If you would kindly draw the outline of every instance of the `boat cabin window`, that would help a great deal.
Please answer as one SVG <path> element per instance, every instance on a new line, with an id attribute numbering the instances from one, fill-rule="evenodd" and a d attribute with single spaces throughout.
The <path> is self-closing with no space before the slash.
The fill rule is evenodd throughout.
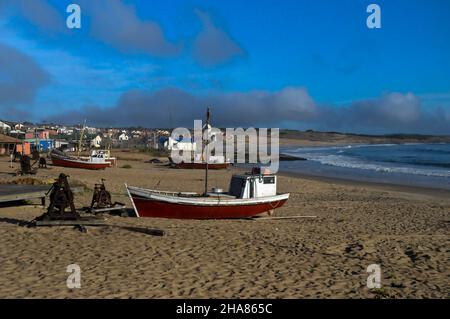
<path id="1" fill-rule="evenodd" d="M 266 184 L 275 184 L 275 179 L 272 175 L 271 177 L 263 177 L 263 183 Z"/>
<path id="2" fill-rule="evenodd" d="M 243 191 L 246 183 L 246 179 L 241 178 L 237 177 L 232 177 L 230 184 L 229 191 L 229 195 L 234 196 L 238 198 L 241 198 L 242 194 Z"/>

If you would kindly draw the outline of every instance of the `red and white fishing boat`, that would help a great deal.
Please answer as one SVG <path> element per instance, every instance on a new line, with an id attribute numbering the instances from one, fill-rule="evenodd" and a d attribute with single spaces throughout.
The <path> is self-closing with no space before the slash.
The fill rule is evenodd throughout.
<path id="1" fill-rule="evenodd" d="M 152 217 L 186 219 L 227 219 L 252 217 L 267 212 L 272 213 L 274 209 L 281 207 L 289 197 L 289 193 L 277 194 L 276 188 L 277 182 L 277 176 L 265 170 L 253 169 L 251 174 L 237 174 L 232 176 L 228 192 L 224 192 L 220 189 L 215 188 L 208 193 L 208 171 L 214 163 L 210 163 L 211 156 L 204 161 L 205 175 L 205 190 L 203 194 L 188 192 L 173 192 L 147 189 L 125 185 L 138 217 Z M 210 127 L 210 112 L 208 108 L 206 124 L 203 130 L 208 131 Z M 206 154 L 208 154 L 208 141 L 206 141 Z"/>
<path id="2" fill-rule="evenodd" d="M 67 155 L 62 152 L 55 150 L 53 150 L 50 154 L 51 159 L 54 166 L 59 166 L 73 168 L 77 168 L 95 170 L 101 170 L 111 166 L 111 163 L 100 157 L 96 157 L 84 158 L 71 156 Z"/>
<path id="3" fill-rule="evenodd" d="M 58 150 L 53 150 L 50 154 L 51 159 L 54 166 L 60 166 L 65 167 L 86 169 L 95 170 L 101 170 L 111 166 L 115 163 L 116 159 L 112 158 L 114 160 L 106 160 L 110 158 L 110 154 L 109 150 L 95 151 L 91 153 L 91 156 L 85 157 L 80 156 L 80 152 L 82 148 L 82 144 L 84 133 L 86 126 L 86 120 L 85 120 L 83 128 L 80 133 L 80 136 L 78 148 L 78 152 L 77 156 L 70 156 Z"/>
<path id="4" fill-rule="evenodd" d="M 230 183 L 229 192 L 224 192 L 219 189 L 215 189 L 203 195 L 190 192 L 172 192 L 153 190 L 129 186 L 125 185 L 135 209 L 137 217 L 152 217 L 186 219 L 220 219 L 243 218 L 255 216 L 267 212 L 271 213 L 275 209 L 280 207 L 289 199 L 289 193 L 281 194 L 276 194 L 276 188 L 277 176 L 272 174 L 260 174 L 255 172 L 251 174 L 233 175 Z"/>

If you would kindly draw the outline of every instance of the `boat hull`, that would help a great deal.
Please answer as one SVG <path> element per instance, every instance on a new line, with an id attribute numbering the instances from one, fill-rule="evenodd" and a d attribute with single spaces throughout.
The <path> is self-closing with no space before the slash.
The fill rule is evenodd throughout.
<path id="1" fill-rule="evenodd" d="M 105 161 L 108 162 L 110 167 L 112 167 L 117 166 L 117 162 L 116 158 L 106 158 Z"/>
<path id="2" fill-rule="evenodd" d="M 134 195 L 131 195 L 136 211 L 139 217 L 155 217 L 162 218 L 185 219 L 222 219 L 245 218 L 255 216 L 283 206 L 287 199 L 276 200 L 272 202 L 261 203 L 242 205 L 210 206 L 194 205 L 171 203 L 149 199 Z"/>
<path id="3" fill-rule="evenodd" d="M 78 160 L 64 159 L 51 156 L 52 162 L 52 164 L 55 166 L 67 167 L 72 168 L 76 168 L 94 170 L 102 170 L 106 168 L 111 166 L 111 163 L 107 162 L 103 163 L 93 163 L 85 161 Z"/>

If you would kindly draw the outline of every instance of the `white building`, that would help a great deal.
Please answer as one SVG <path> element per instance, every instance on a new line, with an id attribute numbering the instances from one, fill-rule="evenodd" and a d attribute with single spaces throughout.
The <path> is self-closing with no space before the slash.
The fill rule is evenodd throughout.
<path id="1" fill-rule="evenodd" d="M 98 133 L 99 130 L 97 128 L 93 127 L 87 127 L 89 126 L 85 127 L 85 129 L 88 133 L 89 134 L 93 134 L 91 135 Z"/>
<path id="2" fill-rule="evenodd" d="M 90 143 L 91 147 L 99 148 L 101 147 L 102 137 L 101 139 L 100 135 L 98 135 L 93 139 L 92 139 Z"/>
<path id="3" fill-rule="evenodd" d="M 25 126 L 23 124 L 19 123 L 15 125 L 14 128 L 16 131 L 21 131 Z"/>
<path id="4" fill-rule="evenodd" d="M 3 132 L 7 133 L 11 131 L 11 126 L 10 126 L 7 124 L 1 121 L 0 122 L 0 131 Z"/>
<path id="5" fill-rule="evenodd" d="M 120 140 L 118 141 L 127 141 L 129 140 L 129 136 L 125 133 L 121 133 L 123 134 L 120 134 L 118 139 Z"/>
<path id="6" fill-rule="evenodd" d="M 165 148 L 169 150 L 170 150 L 191 151 L 189 152 L 195 151 L 196 147 L 196 142 L 193 142 L 189 139 L 184 139 L 178 140 L 174 139 L 170 136 L 167 141 L 164 144 Z"/>

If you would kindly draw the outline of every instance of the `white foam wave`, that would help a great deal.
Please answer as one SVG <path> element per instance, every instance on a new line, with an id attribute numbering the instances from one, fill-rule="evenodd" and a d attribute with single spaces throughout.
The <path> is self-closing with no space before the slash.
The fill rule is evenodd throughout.
<path id="1" fill-rule="evenodd" d="M 388 166 L 389 165 L 371 163 L 362 161 L 357 159 L 346 156 L 338 155 L 323 155 L 313 154 L 309 154 L 303 154 L 301 155 L 309 160 L 318 162 L 324 165 L 326 165 L 346 168 L 359 169 L 370 170 L 379 172 L 390 173 L 397 173 L 419 175 L 441 177 L 450 178 L 450 171 L 446 170 L 420 169 L 421 168 L 410 167 Z"/>

